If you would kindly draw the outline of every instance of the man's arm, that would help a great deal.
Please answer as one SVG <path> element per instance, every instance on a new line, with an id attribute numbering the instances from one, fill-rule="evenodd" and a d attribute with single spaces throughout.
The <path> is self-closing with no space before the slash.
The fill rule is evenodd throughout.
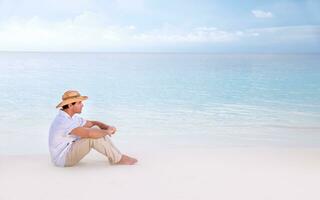
<path id="1" fill-rule="evenodd" d="M 93 138 L 95 139 L 103 137 L 107 135 L 111 136 L 112 135 L 112 131 L 108 130 L 105 130 L 93 128 L 81 127 L 80 127 L 73 129 L 71 132 L 71 134 L 78 136 L 82 138 Z"/>
<path id="2" fill-rule="evenodd" d="M 94 126 L 98 126 L 101 130 L 102 129 L 106 130 L 112 127 L 110 126 L 98 121 L 91 121 L 87 120 L 86 124 L 82 127 L 90 128 Z"/>

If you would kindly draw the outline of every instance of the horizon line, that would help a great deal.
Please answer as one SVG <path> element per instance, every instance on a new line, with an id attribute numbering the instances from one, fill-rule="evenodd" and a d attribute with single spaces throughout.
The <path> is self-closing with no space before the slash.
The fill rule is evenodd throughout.
<path id="1" fill-rule="evenodd" d="M 197 51 L 192 52 L 192 51 L 141 51 L 40 51 L 34 50 L 20 51 L 12 50 L 14 51 L 6 50 L 4 51 L 0 50 L 0 53 L 58 53 L 56 54 L 63 53 L 77 53 L 92 54 L 96 53 L 107 54 L 278 54 L 282 55 L 289 54 L 320 54 L 320 52 L 215 52 L 205 51 L 201 52 Z"/>

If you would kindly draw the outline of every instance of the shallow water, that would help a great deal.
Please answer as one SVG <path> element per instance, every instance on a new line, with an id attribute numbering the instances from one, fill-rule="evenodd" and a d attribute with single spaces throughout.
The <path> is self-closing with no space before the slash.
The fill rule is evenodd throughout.
<path id="1" fill-rule="evenodd" d="M 59 102 L 63 92 L 68 89 L 75 89 L 88 96 L 82 115 L 86 118 L 104 121 L 119 128 L 119 138 L 126 140 L 132 139 L 141 143 L 140 138 L 148 138 L 152 141 L 174 144 L 195 144 L 201 146 L 287 146 L 320 147 L 320 54 L 277 55 L 257 54 L 174 54 L 86 53 L 4 53 L 0 54 L 0 107 L 1 133 L 0 154 L 11 153 L 46 152 L 48 128 L 57 111 L 55 107 Z"/>

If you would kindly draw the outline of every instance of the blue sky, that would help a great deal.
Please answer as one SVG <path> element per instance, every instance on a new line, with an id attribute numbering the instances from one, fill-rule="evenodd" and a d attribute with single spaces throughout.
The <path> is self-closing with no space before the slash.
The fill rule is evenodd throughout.
<path id="1" fill-rule="evenodd" d="M 175 0 L 169 1 L 139 0 L 0 0 L 0 51 L 95 51 L 118 52 L 181 52 L 254 53 L 304 53 L 315 52 L 320 53 L 320 1 L 315 0 L 251 1 L 235 1 L 227 0 L 221 1 L 209 0 Z"/>

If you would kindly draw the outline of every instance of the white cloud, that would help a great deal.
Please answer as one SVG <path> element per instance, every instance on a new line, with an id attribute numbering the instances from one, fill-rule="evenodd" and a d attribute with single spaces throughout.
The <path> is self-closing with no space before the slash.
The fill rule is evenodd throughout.
<path id="1" fill-rule="evenodd" d="M 273 16 L 274 15 L 270 12 L 261 10 L 252 10 L 251 13 L 257 18 L 272 18 Z"/>
<path id="2" fill-rule="evenodd" d="M 0 50 L 42 50 L 55 51 L 90 50 L 103 47 L 111 48 L 126 42 L 128 36 L 130 36 L 135 29 L 133 25 L 127 26 L 117 26 L 107 25 L 102 21 L 102 17 L 97 14 L 89 12 L 85 12 L 80 15 L 73 18 L 58 22 L 50 22 L 39 18 L 35 16 L 29 19 L 12 18 L 4 23 L 0 24 L 0 44 L 1 42 Z"/>
<path id="3" fill-rule="evenodd" d="M 320 26 L 306 25 L 304 26 L 290 26 L 272 27 L 256 29 L 251 29 L 247 30 L 247 33 L 250 34 L 257 36 L 266 40 L 270 42 L 293 41 L 291 42 L 307 40 L 309 41 L 320 42 Z"/>
<path id="4" fill-rule="evenodd" d="M 145 31 L 141 31 L 135 25 L 122 26 L 118 26 L 107 24 L 101 20 L 104 16 L 87 11 L 76 17 L 58 22 L 51 22 L 41 19 L 36 16 L 29 19 L 25 19 L 14 17 L 4 23 L 0 24 L 0 50 L 17 50 L 23 51 L 28 50 L 61 51 L 80 51 L 100 49 L 110 50 L 128 47 L 140 46 L 144 44 L 155 45 L 160 44 L 193 43 L 203 43 L 207 42 L 211 43 L 230 42 L 236 39 L 236 34 L 231 32 L 224 31 L 213 27 L 201 27 L 190 30 L 184 30 L 165 24 L 162 28 Z"/>
<path id="5" fill-rule="evenodd" d="M 120 51 L 135 50 L 139 48 L 151 47 L 149 49 L 157 50 L 157 46 L 174 46 L 179 47 L 187 44 L 208 45 L 222 44 L 225 45 L 239 43 L 243 42 L 248 44 L 256 42 L 267 43 L 273 42 L 274 43 L 285 41 L 293 42 L 306 40 L 319 42 L 320 26 L 301 26 L 273 27 L 257 29 L 239 30 L 224 30 L 214 27 L 197 27 L 187 30 L 177 26 L 166 24 L 157 29 L 143 31 L 134 25 L 121 26 L 111 25 L 103 21 L 104 16 L 87 11 L 75 17 L 58 22 L 51 22 L 35 16 L 29 19 L 20 18 L 14 17 L 4 23 L 0 23 L 0 51 L 27 51 L 31 50 L 36 51 Z"/>
<path id="6" fill-rule="evenodd" d="M 236 34 L 232 32 L 223 31 L 218 29 L 214 27 L 200 27 L 187 31 L 177 30 L 177 27 L 173 30 L 168 30 L 167 28 L 149 31 L 150 32 L 140 33 L 134 35 L 134 39 L 141 42 L 156 43 L 206 43 L 204 42 L 213 43 L 222 43 L 234 41 L 236 38 Z"/>

